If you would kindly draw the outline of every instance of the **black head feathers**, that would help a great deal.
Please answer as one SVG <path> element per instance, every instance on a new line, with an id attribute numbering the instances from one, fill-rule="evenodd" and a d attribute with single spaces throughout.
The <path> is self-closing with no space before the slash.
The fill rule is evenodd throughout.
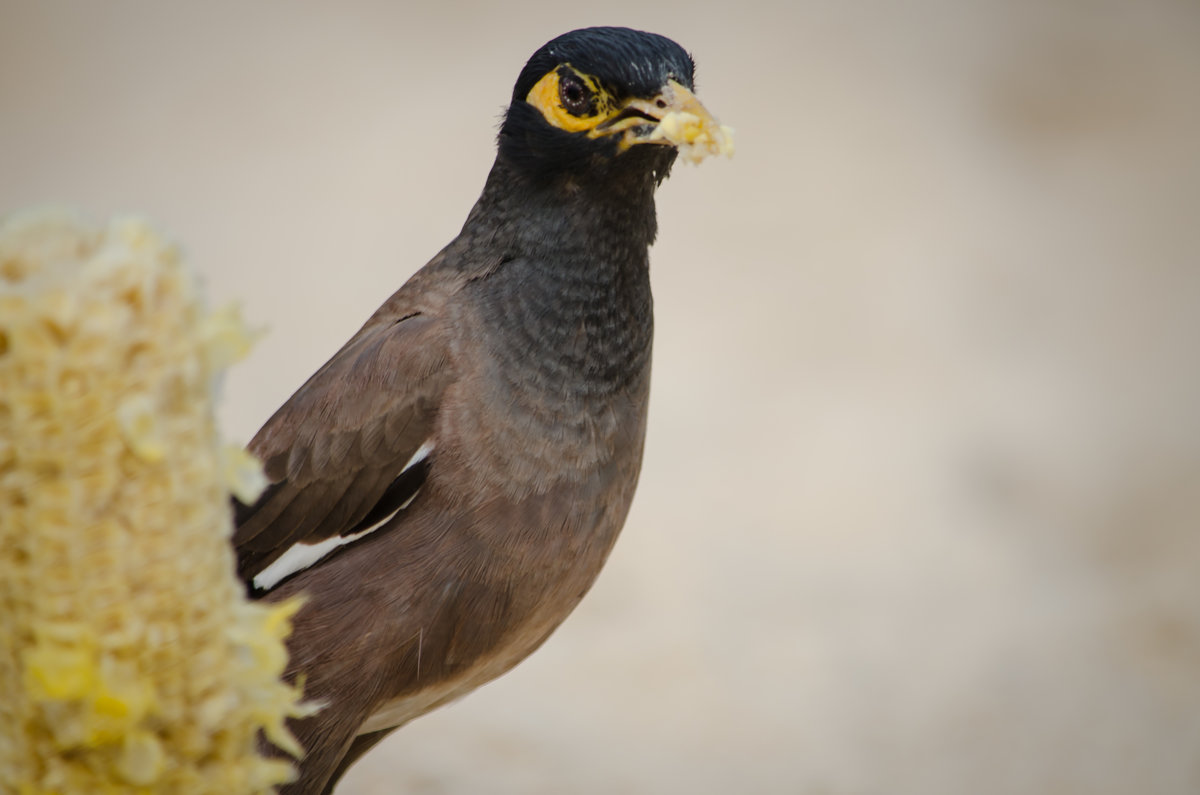
<path id="1" fill-rule="evenodd" d="M 620 27 L 592 27 L 573 31 L 557 37 L 540 48 L 528 61 L 515 84 L 512 100 L 516 103 L 523 100 L 541 77 L 559 64 L 568 63 L 580 71 L 593 75 L 606 83 L 608 88 L 623 96 L 652 97 L 670 78 L 694 90 L 694 64 L 692 58 L 679 44 L 661 35 Z"/>

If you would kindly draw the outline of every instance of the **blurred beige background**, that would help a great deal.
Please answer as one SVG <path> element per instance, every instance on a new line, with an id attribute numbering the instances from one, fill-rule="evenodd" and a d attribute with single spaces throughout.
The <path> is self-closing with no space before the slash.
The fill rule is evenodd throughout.
<path id="1" fill-rule="evenodd" d="M 736 159 L 678 168 L 660 193 L 661 239 L 653 251 L 658 330 L 652 424 L 640 496 L 608 568 L 582 608 L 540 652 L 506 678 L 394 735 L 347 777 L 340 793 L 801 793 L 817 795 L 1008 793 L 1198 793 L 1200 778 L 1200 4 L 1178 0 L 963 2 L 531 2 L 516 4 L 59 2 L 0 2 L 0 213 L 35 203 L 68 202 L 99 218 L 120 210 L 146 213 L 182 241 L 217 302 L 235 300 L 270 333 L 227 382 L 222 421 L 242 441 L 408 276 L 458 231 L 491 163 L 496 122 L 523 61 L 549 37 L 584 24 L 625 24 L 671 35 L 697 56 L 701 98 L 739 133 Z"/>

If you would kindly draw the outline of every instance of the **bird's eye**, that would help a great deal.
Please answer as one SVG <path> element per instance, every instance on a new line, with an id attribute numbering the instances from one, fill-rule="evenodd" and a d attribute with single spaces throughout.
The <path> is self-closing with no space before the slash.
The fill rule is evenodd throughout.
<path id="1" fill-rule="evenodd" d="M 590 111 L 591 103 L 591 98 L 588 90 L 578 78 L 572 75 L 567 75 L 562 78 L 559 85 L 559 95 L 563 108 L 573 115 L 580 116 L 585 115 Z"/>

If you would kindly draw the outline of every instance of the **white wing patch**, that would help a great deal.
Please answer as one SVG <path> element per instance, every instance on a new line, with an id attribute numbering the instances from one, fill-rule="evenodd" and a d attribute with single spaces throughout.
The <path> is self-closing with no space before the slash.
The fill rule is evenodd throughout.
<path id="1" fill-rule="evenodd" d="M 359 532 L 343 536 L 334 536 L 315 543 L 297 542 L 287 549 L 283 554 L 255 576 L 252 581 L 255 588 L 264 591 L 269 590 L 284 579 L 311 566 L 339 547 L 353 542 L 368 535 L 383 526 L 411 504 L 419 492 L 419 488 L 393 512 L 371 526 Z M 434 448 L 433 440 L 427 440 L 418 449 L 401 470 L 401 474 L 427 458 Z"/>
<path id="2" fill-rule="evenodd" d="M 434 446 L 433 440 L 431 439 L 423 443 L 404 466 L 399 474 L 401 475 L 415 465 L 426 459 L 433 450 Z"/>

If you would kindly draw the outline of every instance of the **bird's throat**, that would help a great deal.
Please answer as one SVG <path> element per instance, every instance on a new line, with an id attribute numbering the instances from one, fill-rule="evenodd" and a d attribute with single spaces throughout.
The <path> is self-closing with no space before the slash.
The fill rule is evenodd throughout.
<path id="1" fill-rule="evenodd" d="M 656 232 L 653 177 L 642 168 L 600 185 L 590 180 L 563 179 L 553 184 L 529 184 L 498 161 L 479 204 L 489 206 L 489 212 L 473 211 L 472 218 L 490 218 L 492 240 L 505 248 L 505 263 L 480 286 L 479 301 L 487 322 L 507 326 L 508 333 L 497 336 L 506 348 L 493 353 L 527 376 L 535 372 L 545 383 L 583 400 L 602 397 L 628 386 L 630 379 L 640 379 L 648 365 L 653 327 L 652 306 L 648 268 L 648 249 Z"/>

